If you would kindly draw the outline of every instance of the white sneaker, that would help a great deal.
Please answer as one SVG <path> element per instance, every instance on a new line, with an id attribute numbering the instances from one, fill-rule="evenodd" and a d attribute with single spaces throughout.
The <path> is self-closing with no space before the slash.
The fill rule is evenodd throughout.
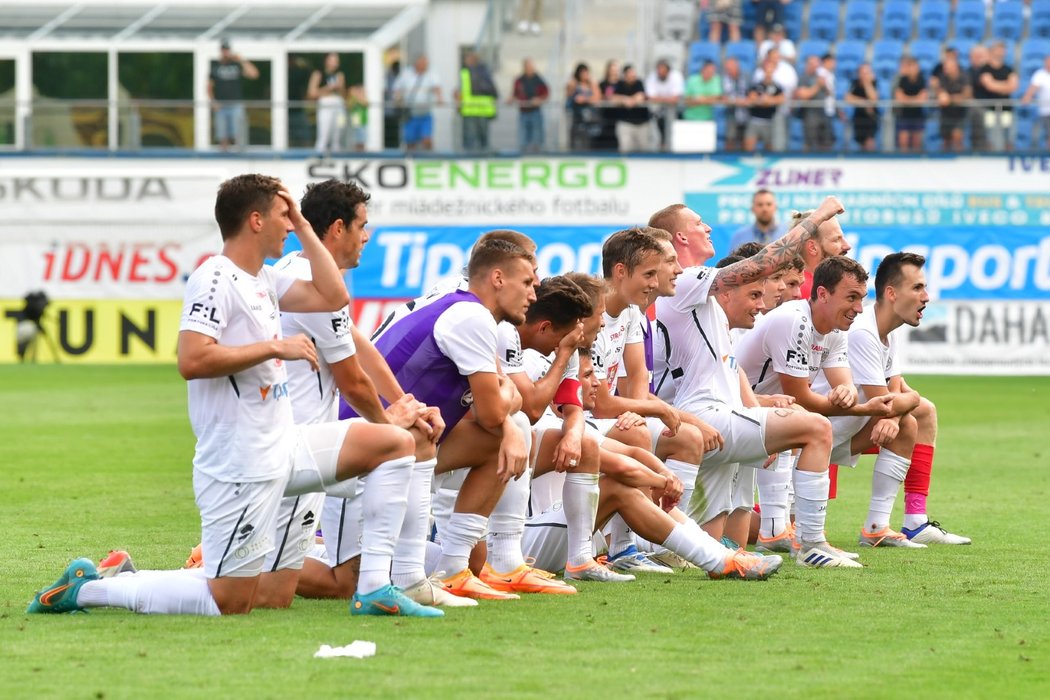
<path id="1" fill-rule="evenodd" d="M 608 567 L 615 571 L 632 574 L 643 573 L 674 574 L 674 570 L 669 567 L 654 562 L 632 545 L 616 555 L 608 557 Z"/>
<path id="2" fill-rule="evenodd" d="M 634 581 L 636 576 L 629 574 L 621 574 L 610 570 L 594 561 L 591 561 L 578 567 L 573 567 L 566 563 L 564 579 L 569 580 L 592 581 L 606 583 L 620 583 Z"/>
<path id="3" fill-rule="evenodd" d="M 676 553 L 666 549 L 660 552 L 647 555 L 650 560 L 655 563 L 676 570 L 694 569 L 698 567 Z"/>
<path id="4" fill-rule="evenodd" d="M 478 606 L 477 601 L 473 599 L 454 595 L 446 591 L 440 583 L 427 578 L 425 578 L 417 583 L 404 589 L 403 594 L 418 604 L 432 606 L 463 607 Z"/>
<path id="5" fill-rule="evenodd" d="M 947 532 L 937 521 L 928 521 L 914 529 L 902 527 L 901 531 L 912 543 L 929 544 L 970 545 L 972 539 Z"/>
<path id="6" fill-rule="evenodd" d="M 831 567 L 852 568 L 863 568 L 863 565 L 858 562 L 840 555 L 841 550 L 833 547 L 826 542 L 818 542 L 814 543 L 802 541 L 799 553 L 796 558 L 796 563 L 800 566 L 812 568 L 827 568 Z"/>

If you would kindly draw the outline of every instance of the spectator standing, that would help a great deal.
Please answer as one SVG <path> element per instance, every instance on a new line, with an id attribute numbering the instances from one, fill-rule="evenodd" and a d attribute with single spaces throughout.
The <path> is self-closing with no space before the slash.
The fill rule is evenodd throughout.
<path id="1" fill-rule="evenodd" d="M 369 108 L 366 92 L 363 85 L 357 85 L 349 87 L 347 100 L 350 147 L 356 151 L 364 151 L 367 143 L 367 131 Z"/>
<path id="2" fill-rule="evenodd" d="M 475 51 L 468 51 L 465 55 L 459 77 L 459 86 L 455 96 L 459 106 L 461 118 L 463 147 L 466 152 L 481 152 L 489 150 L 489 129 L 491 121 L 496 117 L 498 93 L 490 71 Z"/>
<path id="3" fill-rule="evenodd" d="M 403 122 L 402 128 L 404 145 L 407 151 L 424 150 L 428 151 L 433 149 L 433 121 L 432 108 L 442 102 L 442 95 L 440 83 L 436 75 L 429 68 L 428 58 L 424 55 L 420 55 L 415 58 L 412 66 L 404 68 L 395 82 L 395 101 L 402 108 Z"/>
<path id="4" fill-rule="evenodd" d="M 834 143 L 834 135 L 832 127 L 832 117 L 827 114 L 826 98 L 833 95 L 834 85 L 828 86 L 828 73 L 821 64 L 821 59 L 814 54 L 807 57 L 803 73 L 799 80 L 799 85 L 794 94 L 795 99 L 800 102 L 799 111 L 803 123 L 804 143 L 806 151 L 829 151 Z"/>
<path id="5" fill-rule="evenodd" d="M 743 17 L 742 0 L 700 0 L 701 11 L 706 13 L 709 24 L 709 40 L 713 43 L 720 43 L 722 39 L 722 31 L 724 25 L 727 29 L 728 41 L 733 42 L 741 40 L 740 27 Z"/>
<path id="6" fill-rule="evenodd" d="M 601 126 L 595 104 L 599 101 L 600 93 L 586 63 L 579 63 L 565 87 L 567 107 L 570 112 L 570 149 L 575 151 L 586 150 L 591 147 L 592 138 L 596 136 Z"/>
<path id="7" fill-rule="evenodd" d="M 936 89 L 936 97 L 940 112 L 940 131 L 945 151 L 958 152 L 963 149 L 963 128 L 967 113 L 966 102 L 971 99 L 972 93 L 969 77 L 963 73 L 956 52 L 946 53 L 942 63 Z"/>
<path id="8" fill-rule="evenodd" d="M 246 111 L 243 102 L 243 80 L 256 80 L 259 76 L 259 71 L 253 63 L 233 52 L 229 40 L 222 40 L 220 47 L 220 59 L 212 62 L 209 76 L 208 91 L 212 104 L 215 138 L 224 152 L 232 145 L 243 147 L 247 140 L 247 124 Z"/>
<path id="9" fill-rule="evenodd" d="M 971 149 L 976 152 L 987 150 L 988 144 L 984 118 L 985 109 L 983 105 L 970 106 L 969 113 Z M 979 44 L 972 47 L 970 55 L 970 61 L 969 76 L 971 84 L 972 96 L 974 100 L 984 99 L 980 97 L 984 90 L 980 83 L 980 76 L 988 61 L 988 50 L 983 46 Z"/>
<path id="10" fill-rule="evenodd" d="M 667 142 L 668 123 L 677 117 L 677 111 L 684 93 L 684 79 L 681 72 L 671 66 L 668 60 L 660 59 L 653 70 L 647 77 L 644 83 L 645 90 L 649 103 L 655 105 L 654 114 L 659 133 L 659 147 L 666 150 Z"/>
<path id="11" fill-rule="evenodd" d="M 395 87 L 401 72 L 401 65 L 400 60 L 396 59 L 389 64 L 384 79 L 383 99 L 384 103 L 384 148 L 396 148 L 400 145 L 401 135 L 401 116 L 402 110 L 398 104 L 396 94 Z"/>
<path id="12" fill-rule="evenodd" d="M 549 98 L 549 88 L 543 78 L 536 72 L 532 58 L 524 58 L 522 73 L 515 81 L 510 102 L 517 102 L 519 113 L 519 150 L 523 153 L 536 153 L 543 149 L 545 142 L 544 116 L 542 108 Z"/>
<path id="13" fill-rule="evenodd" d="M 900 71 L 896 79 L 894 90 L 894 99 L 897 104 L 896 110 L 896 123 L 897 147 L 900 152 L 917 152 L 922 150 L 926 119 L 924 106 L 928 99 L 927 81 L 920 69 L 917 60 L 910 56 L 904 56 L 900 63 Z"/>
<path id="14" fill-rule="evenodd" d="M 734 251 L 740 246 L 749 242 L 757 242 L 764 246 L 769 243 L 780 238 L 787 233 L 789 227 L 787 223 L 777 223 L 777 203 L 774 195 L 769 189 L 759 189 L 753 194 L 751 211 L 755 221 L 736 230 L 731 237 L 729 249 Z"/>
<path id="15" fill-rule="evenodd" d="M 755 6 L 756 18 L 753 39 L 760 46 L 774 27 L 783 23 L 783 7 L 788 4 L 791 0 L 752 0 Z"/>
<path id="16" fill-rule="evenodd" d="M 600 101 L 606 104 L 599 109 L 601 124 L 600 132 L 593 140 L 592 145 L 595 150 L 618 150 L 618 144 L 616 136 L 616 123 L 620 108 L 613 106 L 607 106 L 614 102 L 614 94 L 616 85 L 622 77 L 621 65 L 619 61 L 612 59 L 606 62 L 604 75 L 598 86 L 600 93 Z"/>
<path id="17" fill-rule="evenodd" d="M 1050 54 L 1044 58 L 1044 65 L 1033 73 L 1029 86 L 1022 99 L 1022 104 L 1029 104 L 1035 97 L 1037 104 L 1040 128 L 1043 138 L 1047 140 L 1050 149 Z M 1038 148 L 1038 137 L 1034 137 L 1032 147 L 1034 149 Z"/>
<path id="18" fill-rule="evenodd" d="M 785 60 L 792 64 L 795 60 L 797 55 L 797 51 L 795 45 L 786 35 L 784 26 L 777 24 L 772 27 L 769 38 L 761 42 L 758 49 L 758 60 L 763 60 L 771 49 L 775 48 L 779 51 L 781 59 Z"/>
<path id="19" fill-rule="evenodd" d="M 699 73 L 691 75 L 686 82 L 684 93 L 684 100 L 686 107 L 683 113 L 683 119 L 691 121 L 714 121 L 714 105 L 721 102 L 723 85 L 714 62 L 706 60 Z"/>
<path id="20" fill-rule="evenodd" d="M 315 151 L 320 155 L 325 156 L 333 152 L 342 150 L 343 144 L 342 134 L 346 124 L 346 90 L 345 77 L 340 68 L 340 59 L 337 53 L 331 52 L 325 55 L 322 69 L 313 71 L 310 77 L 307 93 L 308 99 L 317 101 L 316 118 L 316 132 Z"/>
<path id="21" fill-rule="evenodd" d="M 748 111 L 748 90 L 750 86 L 750 81 L 743 73 L 736 58 L 730 57 L 725 59 L 723 67 L 722 84 L 723 101 L 726 106 L 724 145 L 725 150 L 730 151 L 739 150 L 742 146 L 749 116 Z"/>
<path id="22" fill-rule="evenodd" d="M 988 63 L 982 67 L 978 75 L 979 91 L 976 87 L 973 94 L 976 99 L 1001 101 L 1010 99 L 1018 87 L 1018 78 L 1016 72 L 1005 61 L 1006 50 L 1004 42 L 998 41 L 992 44 L 988 54 Z M 991 144 L 995 150 L 1010 150 L 1011 146 L 1009 135 L 1013 122 L 1012 106 L 1008 102 L 985 107 L 984 122 L 986 130 L 991 130 Z"/>
<path id="23" fill-rule="evenodd" d="M 879 109 L 877 105 L 878 97 L 877 82 L 870 64 L 864 63 L 858 67 L 857 76 L 846 95 L 847 103 L 854 106 L 854 111 L 852 121 L 854 141 L 865 151 L 875 151 L 875 136 L 878 130 Z"/>
<path id="24" fill-rule="evenodd" d="M 623 153 L 630 152 L 647 152 L 653 149 L 652 129 L 650 124 L 651 114 L 646 104 L 647 98 L 645 88 L 634 67 L 629 64 L 623 67 L 623 76 L 614 88 L 614 99 L 622 106 L 617 116 L 616 131 L 619 151 Z"/>
<path id="25" fill-rule="evenodd" d="M 760 140 L 765 150 L 774 150 L 772 137 L 773 129 L 773 119 L 779 107 L 784 104 L 785 99 L 784 90 L 773 80 L 777 64 L 771 54 L 763 61 L 761 69 L 762 75 L 761 79 L 753 83 L 748 92 L 749 104 L 749 120 L 745 134 L 744 151 L 754 152 Z"/>

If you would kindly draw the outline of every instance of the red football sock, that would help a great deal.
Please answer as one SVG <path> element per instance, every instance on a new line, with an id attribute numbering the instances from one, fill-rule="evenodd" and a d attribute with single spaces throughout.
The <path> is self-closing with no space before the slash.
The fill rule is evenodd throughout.
<path id="1" fill-rule="evenodd" d="M 905 514 L 926 514 L 926 499 L 928 495 L 934 452 L 934 446 L 926 444 L 916 444 L 911 457 L 911 464 L 904 481 L 905 503 Z"/>
<path id="2" fill-rule="evenodd" d="M 838 464 L 829 464 L 829 478 L 830 482 L 829 491 L 829 500 L 837 498 L 837 488 Z"/>

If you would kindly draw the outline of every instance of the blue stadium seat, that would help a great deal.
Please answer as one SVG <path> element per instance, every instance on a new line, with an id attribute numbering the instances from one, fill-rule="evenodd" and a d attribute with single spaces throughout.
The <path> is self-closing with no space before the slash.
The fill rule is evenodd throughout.
<path id="1" fill-rule="evenodd" d="M 962 39 L 958 38 L 948 42 L 948 45 L 956 49 L 958 55 L 960 66 L 963 70 L 968 70 L 970 66 L 970 52 L 972 48 L 977 42 L 972 40 Z"/>
<path id="2" fill-rule="evenodd" d="M 852 80 L 859 65 L 864 62 L 867 50 L 867 43 L 859 40 L 847 40 L 839 43 L 834 50 L 836 58 L 836 76 L 839 83 L 845 80 Z"/>
<path id="3" fill-rule="evenodd" d="M 791 2 L 782 8 L 783 23 L 788 37 L 796 43 L 800 41 L 802 32 L 802 25 L 803 7 L 804 3 L 800 2 Z"/>
<path id="4" fill-rule="evenodd" d="M 884 39 L 891 39 L 899 41 L 905 41 L 911 38 L 913 17 L 913 3 L 909 0 L 887 0 L 883 7 L 882 18 L 882 35 Z"/>
<path id="5" fill-rule="evenodd" d="M 736 42 L 732 42 L 726 45 L 724 55 L 725 59 L 732 57 L 737 59 L 741 67 L 741 71 L 749 75 L 753 70 L 755 66 L 757 57 L 757 48 L 754 41 L 748 40 L 741 40 Z"/>
<path id="6" fill-rule="evenodd" d="M 834 42 L 838 38 L 839 24 L 839 15 L 840 3 L 833 0 L 815 0 L 810 4 L 809 25 L 809 38 L 818 39 L 829 42 Z"/>
<path id="7" fill-rule="evenodd" d="M 688 63 L 688 75 L 698 72 L 705 61 L 710 60 L 719 65 L 721 51 L 720 46 L 706 41 L 696 41 L 689 44 Z"/>
<path id="8" fill-rule="evenodd" d="M 1029 36 L 1050 39 L 1050 2 L 1042 1 L 1033 3 L 1031 10 Z"/>
<path id="9" fill-rule="evenodd" d="M 873 42 L 873 48 L 872 59 L 873 63 L 882 59 L 886 59 L 894 62 L 898 62 L 904 50 L 904 46 L 901 41 L 889 39 L 884 39 Z"/>
<path id="10" fill-rule="evenodd" d="M 949 24 L 950 12 L 950 4 L 948 0 L 923 0 L 919 6 L 918 27 L 918 37 L 943 41 L 946 37 Z"/>
<path id="11" fill-rule="evenodd" d="M 985 6 L 983 0 L 960 0 L 955 9 L 955 37 L 978 41 L 982 40 L 985 34 Z"/>
<path id="12" fill-rule="evenodd" d="M 916 59 L 923 73 L 929 76 L 932 69 L 940 60 L 942 44 L 938 41 L 929 39 L 920 39 L 913 41 L 909 48 L 908 53 Z"/>
<path id="13" fill-rule="evenodd" d="M 871 41 L 874 35 L 876 23 L 876 0 L 850 0 L 846 8 L 845 23 L 845 38 L 867 41 Z"/>
<path id="14" fill-rule="evenodd" d="M 1024 21 L 1023 12 L 1023 3 L 1019 0 L 1008 0 L 995 3 L 992 21 L 992 37 L 1018 42 L 1023 34 Z"/>
<path id="15" fill-rule="evenodd" d="M 1028 60 L 1036 59 L 1040 62 L 1050 53 L 1050 39 L 1031 37 L 1022 43 L 1021 58 L 1022 63 Z"/>
<path id="16" fill-rule="evenodd" d="M 800 67 L 809 55 L 813 55 L 822 56 L 830 51 L 830 44 L 826 41 L 815 39 L 808 39 L 801 42 L 798 47 L 798 57 L 797 62 Z"/>

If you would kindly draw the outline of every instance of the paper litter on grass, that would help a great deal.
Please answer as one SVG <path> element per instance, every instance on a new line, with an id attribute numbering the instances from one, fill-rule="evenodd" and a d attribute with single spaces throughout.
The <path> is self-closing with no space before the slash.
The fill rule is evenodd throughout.
<path id="1" fill-rule="evenodd" d="M 373 642 L 360 640 L 356 640 L 348 645 L 337 647 L 333 647 L 326 644 L 322 644 L 318 651 L 314 653 L 314 658 L 336 658 L 340 657 L 359 658 L 366 658 L 376 655 L 376 644 Z"/>

